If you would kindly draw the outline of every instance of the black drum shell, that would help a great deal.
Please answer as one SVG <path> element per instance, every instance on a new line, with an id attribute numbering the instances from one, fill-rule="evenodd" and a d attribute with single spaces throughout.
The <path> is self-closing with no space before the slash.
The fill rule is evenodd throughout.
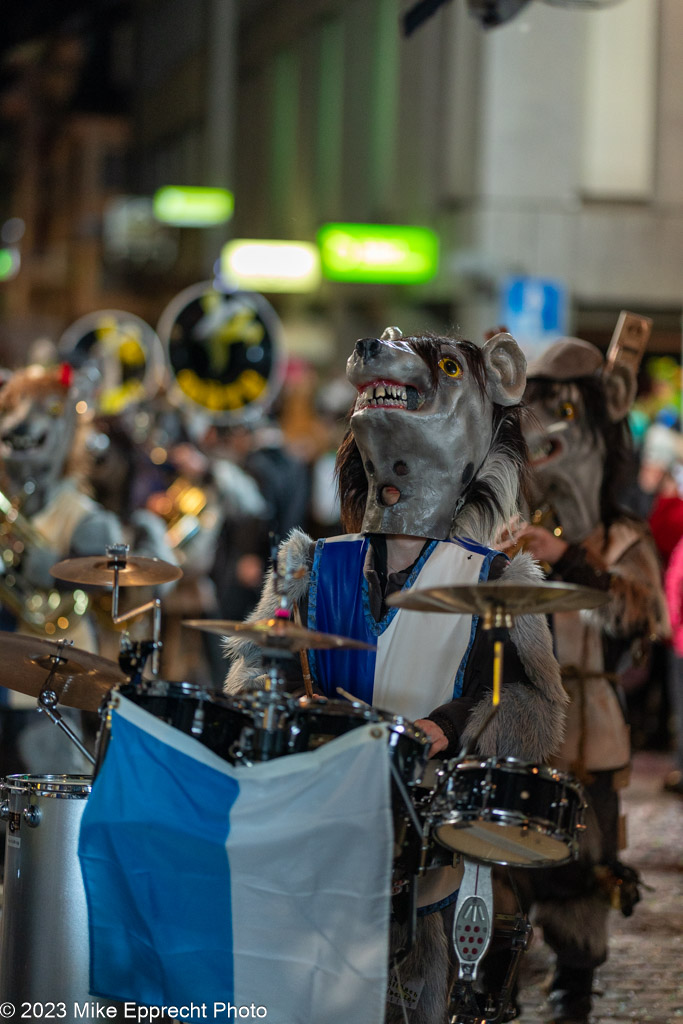
<path id="1" fill-rule="evenodd" d="M 208 690 L 191 683 L 155 679 L 136 684 L 125 684 L 112 691 L 110 705 L 119 694 L 160 720 L 193 738 L 226 760 L 236 763 L 232 752 L 244 729 L 249 726 L 251 721 L 248 708 L 244 699 L 231 699 L 221 693 Z M 96 776 L 107 751 L 110 736 L 108 707 L 98 738 L 95 771 Z"/>
<path id="2" fill-rule="evenodd" d="M 585 801 L 580 784 L 569 774 L 544 765 L 532 764 L 512 758 L 484 760 L 470 758 L 459 761 L 447 762 L 435 787 L 431 808 L 434 836 L 438 843 L 482 862 L 504 865 L 539 866 L 557 865 L 576 856 L 578 832 L 583 828 Z"/>

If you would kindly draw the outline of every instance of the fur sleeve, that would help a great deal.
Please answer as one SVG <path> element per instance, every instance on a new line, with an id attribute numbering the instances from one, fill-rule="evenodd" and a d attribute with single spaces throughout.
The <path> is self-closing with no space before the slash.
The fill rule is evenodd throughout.
<path id="1" fill-rule="evenodd" d="M 610 602 L 591 613 L 591 618 L 601 626 L 609 636 L 629 638 L 636 634 L 665 640 L 670 634 L 670 629 L 659 559 L 650 535 L 643 530 L 638 538 L 610 567 Z"/>
<path id="2" fill-rule="evenodd" d="M 483 757 L 513 757 L 532 762 L 545 762 L 558 749 L 564 734 L 565 707 L 569 700 L 561 682 L 559 666 L 553 653 L 551 634 L 545 616 L 534 614 L 519 616 L 514 620 L 511 636 L 527 674 L 527 679 L 509 683 L 503 687 L 499 709 L 478 740 L 477 751 Z M 542 570 L 529 554 L 522 552 L 515 556 L 500 578 L 501 582 L 540 585 L 544 582 Z M 491 690 L 473 709 L 463 737 L 465 741 L 476 735 L 491 710 Z"/>
<path id="3" fill-rule="evenodd" d="M 226 637 L 223 642 L 224 652 L 233 662 L 225 680 L 224 689 L 227 694 L 234 694 L 252 691 L 259 688 L 263 677 L 263 661 L 260 647 L 248 640 Z M 306 568 L 305 575 L 291 581 L 288 590 L 289 601 L 294 604 L 308 592 L 313 540 L 302 531 L 295 529 L 280 546 L 277 559 L 281 565 L 286 565 L 293 573 Z M 280 597 L 277 592 L 274 572 L 271 568 L 267 573 L 259 602 L 253 612 L 248 616 L 247 621 L 255 621 L 272 616 L 280 604 Z"/>

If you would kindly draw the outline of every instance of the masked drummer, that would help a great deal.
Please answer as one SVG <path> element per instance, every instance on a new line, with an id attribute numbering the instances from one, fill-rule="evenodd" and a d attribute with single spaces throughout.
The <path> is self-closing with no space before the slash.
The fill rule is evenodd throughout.
<path id="1" fill-rule="evenodd" d="M 587 586 L 609 594 L 610 600 L 588 615 L 574 612 L 553 615 L 553 631 L 564 684 L 570 696 L 566 735 L 554 765 L 575 775 L 583 784 L 591 810 L 579 860 L 565 866 L 528 874 L 537 902 L 536 918 L 557 959 L 549 996 L 554 1024 L 586 1024 L 591 1010 L 594 969 L 608 958 L 608 911 L 615 902 L 628 915 L 638 898 L 634 872 L 618 860 L 623 841 L 618 795 L 629 779 L 630 745 L 615 673 L 628 667 L 649 642 L 669 632 L 657 552 L 646 524 L 620 505 L 630 467 L 631 441 L 626 417 L 635 396 L 637 368 L 629 361 L 606 362 L 599 348 L 578 338 L 563 338 L 548 348 L 529 368 L 525 402 L 530 412 L 524 429 L 532 459 L 530 494 L 533 521 L 517 531 L 517 539 L 549 568 L 549 580 Z"/>
<path id="2" fill-rule="evenodd" d="M 545 619 L 531 614 L 517 620 L 506 643 L 502 692 L 498 713 L 489 721 L 492 697 L 492 655 L 479 618 L 466 614 L 417 613 L 386 606 L 386 597 L 393 592 L 436 585 L 469 584 L 495 580 L 535 585 L 542 575 L 527 553 L 510 560 L 489 547 L 494 536 L 516 507 L 526 458 L 518 406 L 525 387 L 525 359 L 513 338 L 503 332 L 480 347 L 458 338 L 424 335 L 404 338 L 398 328 L 388 328 L 380 337 L 359 340 L 347 363 L 347 376 L 358 392 L 337 461 L 344 535 L 314 542 L 296 530 L 281 547 L 277 565 L 290 568 L 289 598 L 309 628 L 376 643 L 376 652 L 341 649 L 308 652 L 315 691 L 337 701 L 339 688 L 382 710 L 414 720 L 430 738 L 430 755 L 454 756 L 469 742 L 481 756 L 512 756 L 535 762 L 545 762 L 560 744 L 566 700 Z M 449 955 L 444 922 L 458 893 L 458 867 L 429 872 L 421 889 L 419 940 L 401 972 L 405 978 L 420 979 L 420 994 L 414 1009 L 389 1004 L 386 1021 L 403 1021 L 407 1011 L 414 1024 L 443 1024 L 448 1013 Z M 259 688 L 263 669 L 259 648 L 233 640 L 228 644 L 235 659 L 225 684 L 230 694 Z M 271 615 L 280 603 L 275 575 L 270 575 L 253 619 Z"/>

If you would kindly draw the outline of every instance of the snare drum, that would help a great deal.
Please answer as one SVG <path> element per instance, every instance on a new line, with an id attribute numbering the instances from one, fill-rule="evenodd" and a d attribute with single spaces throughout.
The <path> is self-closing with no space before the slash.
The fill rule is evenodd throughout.
<path id="1" fill-rule="evenodd" d="M 424 733 L 406 718 L 389 714 L 364 704 L 322 699 L 297 703 L 289 728 L 288 752 L 302 752 L 314 749 L 350 730 L 372 722 L 383 722 L 389 727 L 389 741 L 392 763 L 404 783 L 410 787 L 422 773 L 428 754 L 430 744 Z"/>
<path id="2" fill-rule="evenodd" d="M 380 720 L 378 714 L 369 706 L 319 698 L 314 700 L 298 701 L 293 708 L 288 730 L 288 749 L 292 754 L 313 750 L 357 727 Z"/>
<path id="3" fill-rule="evenodd" d="M 480 760 L 476 758 L 467 758 L 459 762 L 447 762 L 439 774 L 432 796 L 430 812 L 434 839 L 444 847 L 485 863 L 531 867 L 556 865 L 577 856 L 577 836 L 583 825 L 585 802 L 580 785 L 572 776 L 549 767 L 529 764 L 513 758 Z"/>

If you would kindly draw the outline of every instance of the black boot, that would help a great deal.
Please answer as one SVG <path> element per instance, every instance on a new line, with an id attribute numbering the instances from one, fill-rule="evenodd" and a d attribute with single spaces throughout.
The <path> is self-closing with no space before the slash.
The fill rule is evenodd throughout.
<path id="1" fill-rule="evenodd" d="M 577 968 L 558 965 L 555 971 L 549 995 L 552 1024 L 588 1024 L 592 1003 L 593 968 Z"/>

